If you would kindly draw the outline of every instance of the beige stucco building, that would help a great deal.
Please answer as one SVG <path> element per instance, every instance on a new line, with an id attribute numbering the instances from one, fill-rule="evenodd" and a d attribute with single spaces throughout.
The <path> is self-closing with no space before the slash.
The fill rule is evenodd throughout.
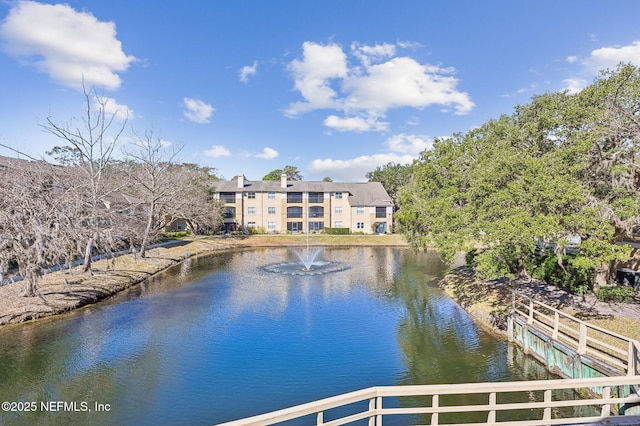
<path id="1" fill-rule="evenodd" d="M 225 204 L 225 230 L 229 231 L 261 227 L 267 232 L 275 233 L 290 232 L 318 232 L 328 228 L 349 228 L 351 232 L 374 233 L 392 233 L 393 215 L 393 202 L 380 182 L 349 183 L 298 181 L 289 180 L 283 174 L 280 181 L 249 181 L 242 174 L 232 180 L 215 182 L 216 191 L 214 197 Z"/>

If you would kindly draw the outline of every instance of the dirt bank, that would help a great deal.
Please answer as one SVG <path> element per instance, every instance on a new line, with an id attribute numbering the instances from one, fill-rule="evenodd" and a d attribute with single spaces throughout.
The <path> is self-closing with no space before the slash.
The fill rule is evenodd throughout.
<path id="1" fill-rule="evenodd" d="M 488 330 L 499 335 L 506 335 L 506 317 L 511 310 L 512 290 L 549 305 L 585 321 L 640 341 L 640 303 L 607 303 L 598 301 L 594 295 L 574 296 L 561 289 L 538 280 L 521 278 L 513 280 L 504 279 L 490 280 L 479 280 L 471 268 L 457 268 L 442 279 L 439 285 L 446 293 L 470 314 L 474 319 Z"/>
<path id="2" fill-rule="evenodd" d="M 269 247 L 300 246 L 308 244 L 306 236 L 282 234 L 284 235 L 258 235 L 247 237 L 223 237 L 199 238 L 175 242 L 174 244 L 149 250 L 145 259 L 135 258 L 131 255 L 123 255 L 113 259 L 103 259 L 93 263 L 93 275 L 81 273 L 81 266 L 68 270 L 55 272 L 43 276 L 39 284 L 39 297 L 23 297 L 24 282 L 10 283 L 0 287 L 0 326 L 18 323 L 59 314 L 90 304 L 95 303 L 143 281 L 151 276 L 183 261 L 185 257 L 222 251 L 254 247 Z M 400 235 L 351 235 L 343 236 L 313 235 L 308 238 L 309 243 L 319 246 L 356 246 L 407 246 Z"/>

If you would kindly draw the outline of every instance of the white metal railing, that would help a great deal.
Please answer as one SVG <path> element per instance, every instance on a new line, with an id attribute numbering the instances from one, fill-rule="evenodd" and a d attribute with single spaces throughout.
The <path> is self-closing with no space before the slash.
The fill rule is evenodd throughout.
<path id="1" fill-rule="evenodd" d="M 313 421 L 316 425 L 335 426 L 367 419 L 370 426 L 382 424 L 383 418 L 391 416 L 413 416 L 422 415 L 427 420 L 420 420 L 432 425 L 451 424 L 444 417 L 453 413 L 464 417 L 478 412 L 487 421 L 470 423 L 454 423 L 459 426 L 484 425 L 516 426 L 567 425 L 606 421 L 615 425 L 617 420 L 624 420 L 628 425 L 632 421 L 640 422 L 640 415 L 626 416 L 616 416 L 616 409 L 625 404 L 640 404 L 640 396 L 633 394 L 623 397 L 617 395 L 619 387 L 631 386 L 640 383 L 640 376 L 620 376 L 588 379 L 570 379 L 462 384 L 387 386 L 369 388 L 223 424 L 225 426 L 256 425 L 267 425 L 314 416 L 314 420 L 305 419 L 307 425 Z M 330 410 L 352 406 L 358 403 L 364 408 L 341 417 Z M 412 405 L 422 400 L 427 402 L 419 406 L 394 407 L 394 403 L 386 402 L 389 398 L 402 402 L 404 398 L 410 398 Z M 469 405 L 456 405 L 468 395 L 475 395 L 485 402 Z M 587 390 L 594 387 L 603 387 L 603 397 L 589 397 Z M 504 420 L 507 414 L 521 413 L 524 420 Z M 554 397 L 554 392 L 564 391 L 561 398 Z M 589 413 L 584 407 L 596 407 Z M 337 417 L 327 421 L 330 416 Z"/>
<path id="2" fill-rule="evenodd" d="M 527 324 L 535 326 L 553 339 L 568 345 L 579 354 L 593 357 L 618 370 L 622 371 L 631 376 L 639 375 L 638 366 L 638 357 L 640 346 L 638 341 L 619 334 L 588 323 L 563 312 L 544 303 L 536 301 L 526 296 L 514 293 L 512 314 L 518 315 L 526 320 Z"/>

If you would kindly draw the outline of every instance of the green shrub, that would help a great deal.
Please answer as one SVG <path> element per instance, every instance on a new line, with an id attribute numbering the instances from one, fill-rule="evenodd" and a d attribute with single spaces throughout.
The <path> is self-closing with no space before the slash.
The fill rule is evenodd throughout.
<path id="1" fill-rule="evenodd" d="M 247 230 L 250 232 L 248 233 L 253 235 L 258 234 L 264 234 L 266 233 L 266 229 L 264 227 L 260 226 L 258 227 L 251 227 Z"/>
<path id="2" fill-rule="evenodd" d="M 170 239 L 183 238 L 191 235 L 191 232 L 188 230 L 184 231 L 168 232 L 163 232 L 161 239 L 170 240 Z"/>
<path id="3" fill-rule="evenodd" d="M 562 261 L 564 269 L 559 265 L 557 256 L 553 253 L 550 253 L 545 256 L 540 257 L 537 262 L 533 267 L 531 274 L 533 278 L 539 279 L 563 289 L 573 294 L 581 295 L 590 292 L 592 289 L 591 275 L 593 271 L 580 267 L 581 254 L 572 254 L 563 256 Z"/>
<path id="4" fill-rule="evenodd" d="M 465 257 L 466 265 L 467 267 L 471 267 L 476 265 L 475 258 L 478 254 L 476 249 L 474 249 L 466 253 Z"/>
<path id="5" fill-rule="evenodd" d="M 630 302 L 634 302 L 636 294 L 636 292 L 633 287 L 623 286 L 615 286 L 611 287 L 600 287 L 596 293 L 597 299 L 603 302 L 615 303 Z"/>
<path id="6" fill-rule="evenodd" d="M 350 234 L 350 228 L 325 228 L 325 230 L 326 234 L 337 235 L 346 235 Z"/>

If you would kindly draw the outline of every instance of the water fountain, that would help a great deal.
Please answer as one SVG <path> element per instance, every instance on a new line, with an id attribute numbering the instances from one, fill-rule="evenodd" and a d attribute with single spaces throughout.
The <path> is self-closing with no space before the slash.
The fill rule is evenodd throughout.
<path id="1" fill-rule="evenodd" d="M 321 251 L 319 248 L 311 249 L 309 239 L 309 231 L 306 240 L 306 249 L 295 252 L 300 262 L 289 262 L 272 264 L 264 267 L 266 271 L 289 275 L 318 275 L 350 269 L 350 265 L 339 262 L 334 262 L 315 260 Z"/>

